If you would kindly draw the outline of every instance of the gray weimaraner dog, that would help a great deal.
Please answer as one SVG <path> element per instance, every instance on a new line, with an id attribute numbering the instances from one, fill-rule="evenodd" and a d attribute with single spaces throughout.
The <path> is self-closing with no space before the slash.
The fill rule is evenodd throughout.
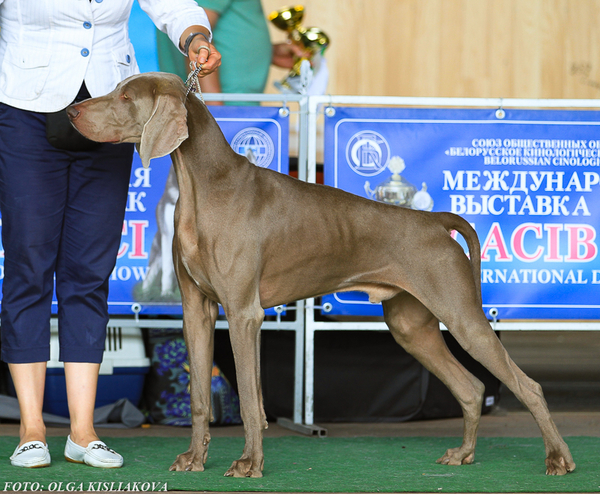
<path id="1" fill-rule="evenodd" d="M 68 113 L 75 127 L 87 138 L 102 142 L 136 142 L 144 167 L 153 159 L 171 153 L 181 193 L 175 211 L 174 262 L 182 296 L 184 333 L 191 364 L 191 401 L 193 425 L 190 449 L 177 457 L 170 470 L 203 470 L 209 444 L 210 395 L 214 328 L 220 302 L 227 316 L 235 359 L 245 437 L 243 455 L 226 471 L 225 476 L 261 477 L 264 463 L 262 436 L 267 423 L 263 407 L 259 368 L 260 329 L 266 308 L 328 293 L 352 290 L 366 291 L 372 302 L 382 302 L 386 322 L 395 339 L 448 387 L 463 408 L 464 434 L 462 446 L 448 450 L 437 462 L 452 465 L 473 463 L 484 385 L 456 360 L 445 345 L 437 321 L 443 322 L 463 348 L 501 380 L 533 414 L 545 441 L 547 474 L 562 475 L 575 470 L 575 464 L 551 417 L 540 386 L 518 369 L 493 331 L 482 309 L 480 289 L 480 246 L 475 232 L 465 220 L 454 214 L 414 211 L 361 198 L 334 188 L 306 183 L 273 171 L 257 167 L 231 149 L 213 117 L 198 97 L 186 97 L 186 87 L 177 76 L 150 72 L 126 79 L 111 94 L 69 106 Z M 467 240 L 471 261 L 449 232 L 456 230 Z"/>

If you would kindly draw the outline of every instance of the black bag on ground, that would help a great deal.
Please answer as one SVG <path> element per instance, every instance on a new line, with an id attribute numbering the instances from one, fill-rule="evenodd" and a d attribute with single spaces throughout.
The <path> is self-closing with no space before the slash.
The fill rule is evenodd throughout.
<path id="1" fill-rule="evenodd" d="M 458 403 L 444 384 L 426 370 L 409 354 L 395 342 L 390 332 L 368 331 L 336 331 L 317 331 L 315 337 L 314 422 L 396 422 L 462 416 L 462 411 Z M 262 333 L 261 360 L 265 411 L 270 418 L 293 416 L 294 350 L 295 335 L 290 331 L 266 331 Z M 462 349 L 448 331 L 442 331 L 443 336 L 450 350 L 463 366 L 483 382 L 486 388 L 482 413 L 489 413 L 500 397 L 500 382 Z"/>

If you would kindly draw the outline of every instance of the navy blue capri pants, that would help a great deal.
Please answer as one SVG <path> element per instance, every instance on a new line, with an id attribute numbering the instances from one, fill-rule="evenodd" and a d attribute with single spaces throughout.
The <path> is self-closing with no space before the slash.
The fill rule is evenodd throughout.
<path id="1" fill-rule="evenodd" d="M 45 115 L 13 108 L 0 103 L 0 210 L 2 217 L 2 240 L 5 254 L 1 317 L 1 357 L 7 363 L 28 363 L 46 361 L 50 358 L 50 320 L 53 289 L 56 285 L 61 361 L 101 363 L 104 350 L 108 317 L 108 281 L 114 267 L 121 237 L 133 154 L 133 144 L 103 144 L 92 151 L 73 152 L 58 150 L 48 143 L 45 132 Z"/>

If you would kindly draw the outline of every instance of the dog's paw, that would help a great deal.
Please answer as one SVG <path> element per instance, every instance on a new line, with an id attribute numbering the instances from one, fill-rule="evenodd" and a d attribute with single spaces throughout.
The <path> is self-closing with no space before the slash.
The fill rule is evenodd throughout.
<path id="1" fill-rule="evenodd" d="M 178 455 L 176 459 L 169 469 L 169 471 L 204 471 L 204 465 L 207 455 L 207 451 L 203 454 L 197 454 L 193 451 L 189 451 Z"/>
<path id="2" fill-rule="evenodd" d="M 233 462 L 231 466 L 223 476 L 230 477 L 244 477 L 258 478 L 262 477 L 263 461 L 253 461 L 249 458 L 240 458 L 242 459 Z"/>
<path id="3" fill-rule="evenodd" d="M 556 454 L 552 454 L 547 457 L 545 461 L 546 467 L 546 475 L 565 475 L 570 472 L 574 471 L 576 466 L 571 457 L 570 454 L 563 456 Z"/>
<path id="4" fill-rule="evenodd" d="M 448 465 L 460 465 L 469 464 L 473 463 L 474 459 L 474 451 L 466 451 L 461 448 L 453 448 L 447 450 L 443 456 L 437 460 L 437 463 Z"/>

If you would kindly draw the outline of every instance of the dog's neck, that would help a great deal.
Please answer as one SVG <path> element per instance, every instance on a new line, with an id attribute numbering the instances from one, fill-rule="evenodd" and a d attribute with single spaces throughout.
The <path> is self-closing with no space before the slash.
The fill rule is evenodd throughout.
<path id="1" fill-rule="evenodd" d="M 225 189 L 234 189 L 245 185 L 256 168 L 246 158 L 234 152 L 225 138 L 219 126 L 204 103 L 198 97 L 188 96 L 186 102 L 188 131 L 189 137 L 172 153 L 172 157 L 179 184 L 180 191 L 184 190 L 187 183 L 201 184 L 201 190 L 189 191 L 197 196 L 214 192 L 222 194 Z"/>

